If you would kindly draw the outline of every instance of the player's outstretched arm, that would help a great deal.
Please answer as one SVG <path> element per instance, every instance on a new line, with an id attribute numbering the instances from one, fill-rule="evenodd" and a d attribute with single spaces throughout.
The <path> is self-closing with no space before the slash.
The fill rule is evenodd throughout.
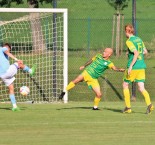
<path id="1" fill-rule="evenodd" d="M 80 67 L 80 70 L 83 70 L 86 66 L 90 65 L 93 61 L 91 58 L 89 61 L 87 61 L 84 65 Z"/>
<path id="2" fill-rule="evenodd" d="M 119 72 L 124 72 L 126 70 L 123 68 L 118 68 L 114 66 L 113 65 L 112 70 Z"/>
<path id="3" fill-rule="evenodd" d="M 9 52 L 9 50 L 6 50 L 4 53 L 16 61 L 18 61 L 18 60 L 14 55 Z"/>
<path id="4" fill-rule="evenodd" d="M 84 66 L 80 66 L 80 68 L 78 69 L 82 70 L 86 67 Z"/>

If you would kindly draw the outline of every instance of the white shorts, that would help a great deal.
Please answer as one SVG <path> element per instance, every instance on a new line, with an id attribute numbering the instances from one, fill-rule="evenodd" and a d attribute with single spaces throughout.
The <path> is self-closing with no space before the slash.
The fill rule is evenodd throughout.
<path id="1" fill-rule="evenodd" d="M 10 66 L 6 73 L 0 76 L 0 77 L 5 84 L 7 86 L 8 86 L 14 82 L 15 78 L 14 76 L 17 74 L 18 68 L 18 64 L 17 63 L 10 65 Z"/>

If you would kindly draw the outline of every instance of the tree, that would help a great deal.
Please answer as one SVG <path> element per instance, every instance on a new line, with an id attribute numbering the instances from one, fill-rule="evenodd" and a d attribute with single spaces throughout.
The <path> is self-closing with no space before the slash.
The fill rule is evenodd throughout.
<path id="1" fill-rule="evenodd" d="M 114 7 L 117 12 L 118 13 L 119 13 L 126 7 L 128 7 L 128 2 L 131 0 L 107 0 L 108 3 L 113 7 Z"/>
<path id="2" fill-rule="evenodd" d="M 116 56 L 119 56 L 120 54 L 120 48 L 122 49 L 120 44 L 121 42 L 120 38 L 121 26 L 121 18 L 122 14 L 121 13 L 124 9 L 124 8 L 128 7 L 128 2 L 131 0 L 107 0 L 108 3 L 116 10 L 116 14 L 114 15 L 114 20 L 115 18 L 116 15 Z M 113 19 L 113 23 L 115 23 L 115 19 L 114 21 Z M 113 25 L 114 27 L 114 24 Z M 113 42 L 112 43 L 113 45 Z"/>
<path id="3" fill-rule="evenodd" d="M 23 0 L 1 0 L 0 2 L 0 6 L 3 7 L 11 7 L 11 3 L 14 2 L 16 2 L 16 4 L 23 4 Z"/>
<path id="4" fill-rule="evenodd" d="M 24 2 L 24 0 L 1 0 L 0 2 L 0 6 L 3 7 L 11 7 L 11 3 L 15 2 L 17 5 L 25 3 Z M 44 1 L 46 3 L 51 3 L 51 5 L 54 0 L 27 0 L 27 3 L 34 6 L 33 8 L 39 8 L 39 1 L 42 5 Z"/>

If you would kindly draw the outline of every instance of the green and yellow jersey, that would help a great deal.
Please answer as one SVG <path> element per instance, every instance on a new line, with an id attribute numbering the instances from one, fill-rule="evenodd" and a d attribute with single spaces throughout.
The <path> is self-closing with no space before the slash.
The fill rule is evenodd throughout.
<path id="1" fill-rule="evenodd" d="M 96 56 L 92 58 L 93 62 L 88 66 L 85 68 L 87 69 L 85 69 L 92 78 L 96 79 L 103 74 L 106 69 L 111 68 L 115 65 L 109 60 L 105 60 L 102 56 L 102 54 L 97 54 Z"/>
<path id="2" fill-rule="evenodd" d="M 126 44 L 128 48 L 128 60 L 127 67 L 128 69 L 133 59 L 134 55 L 134 51 L 137 50 L 139 52 L 139 56 L 138 56 L 137 60 L 133 66 L 132 69 L 145 69 L 146 67 L 146 65 L 144 59 L 144 54 L 143 54 L 145 46 L 142 40 L 138 37 L 133 35 L 133 36 L 130 37 L 126 42 Z"/>

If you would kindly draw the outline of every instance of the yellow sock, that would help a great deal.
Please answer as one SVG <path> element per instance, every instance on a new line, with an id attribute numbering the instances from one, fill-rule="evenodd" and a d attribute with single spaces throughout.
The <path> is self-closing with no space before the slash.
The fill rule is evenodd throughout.
<path id="1" fill-rule="evenodd" d="M 95 97 L 94 102 L 94 108 L 97 108 L 99 103 L 101 99 L 102 98 Z"/>
<path id="2" fill-rule="evenodd" d="M 148 107 L 151 103 L 149 93 L 145 90 L 143 91 L 142 92 L 143 97 L 144 95 L 145 101 Z"/>
<path id="3" fill-rule="evenodd" d="M 66 88 L 67 91 L 73 88 L 75 85 L 73 82 L 70 82 Z"/>
<path id="4" fill-rule="evenodd" d="M 125 102 L 125 104 L 127 108 L 131 108 L 130 99 L 130 94 L 129 89 L 123 89 L 124 96 Z"/>

